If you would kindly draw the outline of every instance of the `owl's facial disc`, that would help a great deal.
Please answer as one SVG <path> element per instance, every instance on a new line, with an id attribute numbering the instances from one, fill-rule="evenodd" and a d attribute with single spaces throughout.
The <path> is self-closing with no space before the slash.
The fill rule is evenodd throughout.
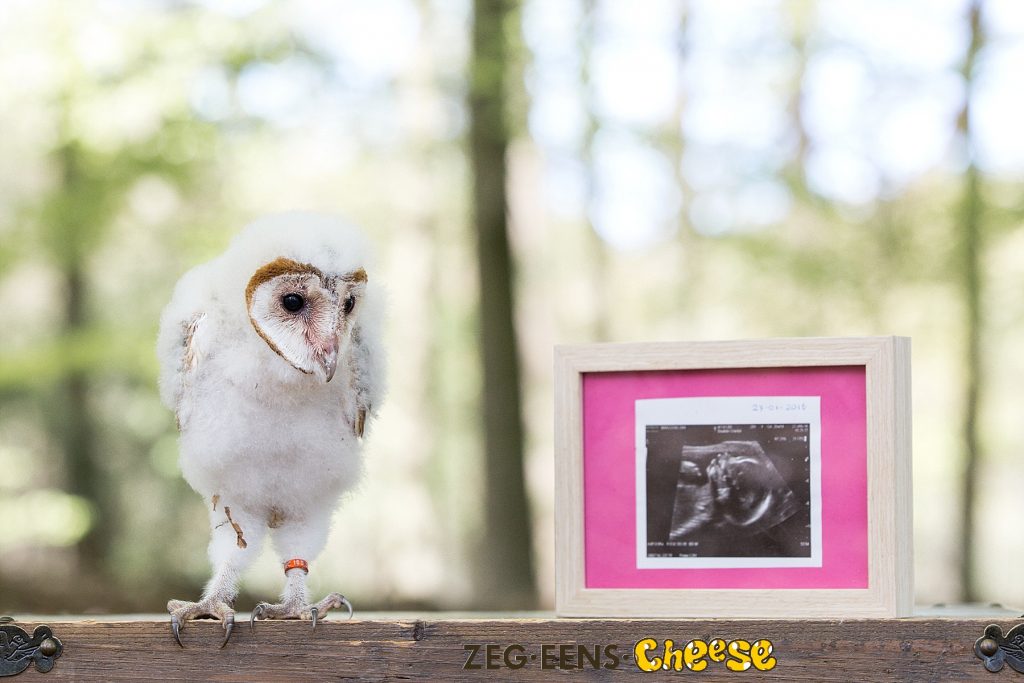
<path id="1" fill-rule="evenodd" d="M 338 360 L 351 332 L 357 300 L 360 296 L 366 279 L 364 270 L 340 276 L 327 275 L 312 266 L 281 258 L 265 265 L 255 273 L 245 292 L 250 320 L 254 328 L 272 350 L 300 372 L 317 375 L 327 383 L 333 378 L 338 366 Z"/>

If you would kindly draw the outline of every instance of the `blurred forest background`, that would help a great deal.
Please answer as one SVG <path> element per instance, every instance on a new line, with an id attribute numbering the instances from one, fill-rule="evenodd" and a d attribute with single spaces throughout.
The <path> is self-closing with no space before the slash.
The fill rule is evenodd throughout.
<path id="1" fill-rule="evenodd" d="M 1012 517 L 1024 475 L 1024 82 L 1024 4 L 1016 0 L 791 1 L 559 0 L 282 0 L 0 0 L 0 515 L 0 612 L 161 612 L 168 597 L 194 599 L 208 575 L 206 512 L 178 473 L 174 419 L 157 399 L 154 344 L 159 313 L 184 270 L 217 254 L 249 219 L 273 210 L 312 209 L 340 213 L 367 230 L 379 247 L 379 276 L 390 291 L 391 395 L 370 441 L 366 484 L 337 514 L 334 534 L 310 577 L 313 593 L 342 589 L 359 608 L 550 607 L 553 601 L 552 346 L 557 343 L 840 335 L 900 334 L 914 337 L 915 547 L 918 602 L 1024 601 L 1024 547 Z M 247 577 L 240 610 L 280 590 L 280 569 L 267 553 Z"/>

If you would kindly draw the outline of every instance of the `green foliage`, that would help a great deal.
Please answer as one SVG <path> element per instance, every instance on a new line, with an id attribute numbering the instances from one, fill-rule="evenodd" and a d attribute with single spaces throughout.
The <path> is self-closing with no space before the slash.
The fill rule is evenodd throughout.
<path id="1" fill-rule="evenodd" d="M 486 14 L 474 61 L 467 6 L 421 0 L 416 3 L 220 3 L 40 2 L 6 6 L 0 24 L 0 131 L 0 313 L 0 517 L 40 521 L 41 534 L 0 537 L 0 613 L 28 605 L 42 611 L 86 609 L 159 611 L 174 591 L 196 593 L 205 577 L 206 510 L 178 475 L 174 418 L 157 400 L 154 342 L 159 313 L 184 270 L 219 253 L 238 228 L 258 213 L 307 208 L 338 212 L 366 227 L 380 248 L 378 272 L 391 293 L 392 392 L 371 439 L 366 487 L 339 512 L 333 541 L 321 559 L 323 582 L 380 605 L 474 606 L 480 600 L 469 587 L 486 500 L 481 412 L 483 378 L 477 361 L 481 326 L 471 187 L 482 178 L 494 197 L 507 188 L 526 439 L 525 473 L 534 513 L 536 572 L 542 600 L 551 600 L 551 345 L 555 343 L 805 335 L 904 334 L 914 336 L 919 572 L 923 600 L 948 600 L 957 595 L 952 561 L 968 541 L 958 537 L 954 501 L 960 498 L 960 423 L 966 399 L 968 308 L 991 330 L 980 346 L 979 446 L 992 455 L 977 473 L 997 493 L 977 503 L 987 520 L 1010 495 L 1024 438 L 1017 427 L 1024 330 L 1021 185 L 1013 174 L 978 174 L 972 211 L 984 237 L 976 259 L 978 292 L 964 296 L 964 152 L 958 140 L 930 168 L 907 180 L 880 178 L 872 195 L 854 202 L 828 195 L 815 182 L 816 139 L 805 109 L 821 58 L 862 63 L 866 90 L 881 97 L 962 85 L 952 66 L 928 76 L 891 69 L 885 58 L 842 42 L 821 18 L 845 3 L 787 3 L 722 13 L 722 3 L 685 3 L 667 10 L 674 72 L 646 71 L 654 39 L 630 34 L 650 8 L 621 0 L 583 3 L 578 22 L 540 0 L 476 4 L 506 11 Z M 610 237 L 651 228 L 647 205 L 633 205 L 614 236 L 605 228 L 603 198 L 629 177 L 602 176 L 622 160 L 600 161 L 610 141 L 626 140 L 671 186 L 655 204 L 669 229 L 638 247 L 618 247 Z M 768 72 L 779 107 L 775 147 L 755 149 L 717 138 L 716 124 L 736 111 L 702 111 L 700 86 L 770 119 L 741 78 Z M 765 182 L 784 196 L 785 209 L 770 220 L 737 211 L 735 192 Z M 660 118 L 615 116 L 639 82 L 669 103 Z M 1018 597 L 1006 562 L 982 554 L 978 575 Z M 270 561 L 256 571 L 255 590 L 274 593 L 281 573 Z M 872 139 L 885 117 L 867 110 L 852 134 Z M 82 591 L 60 592 L 55 574 L 79 566 Z M 633 39 L 639 59 L 616 71 L 615 51 Z M 1007 530 L 995 522 L 972 540 L 991 548 Z M 27 574 L 19 561 L 44 555 L 54 573 Z M 991 54 L 968 70 L 981 79 L 997 60 Z M 1018 46 L 1022 37 L 1007 29 L 991 42 Z M 702 221 L 709 197 L 724 223 Z M 467 93 L 481 123 L 471 140 Z M 715 130 L 702 140 L 695 119 Z M 699 53 L 700 39 L 720 52 Z M 840 190 L 857 179 L 839 174 Z M 958 121 L 943 122 L 955 139 Z"/>

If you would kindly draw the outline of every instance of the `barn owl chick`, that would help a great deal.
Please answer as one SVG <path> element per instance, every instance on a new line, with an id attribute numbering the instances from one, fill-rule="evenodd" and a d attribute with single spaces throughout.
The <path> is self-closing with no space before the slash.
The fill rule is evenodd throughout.
<path id="1" fill-rule="evenodd" d="M 356 485 L 362 470 L 361 444 L 365 429 L 381 403 L 383 364 L 379 339 L 380 301 L 367 269 L 368 247 L 361 233 L 331 218 L 312 214 L 286 214 L 267 217 L 245 228 L 222 255 L 184 274 L 162 316 L 158 342 L 161 398 L 176 414 L 180 435 L 180 465 L 186 481 L 205 499 L 211 527 L 209 554 L 214 571 L 199 602 L 169 601 L 173 634 L 181 646 L 179 631 L 189 619 L 209 614 L 223 620 L 226 645 L 234 625 L 233 604 L 240 574 L 257 555 L 264 537 L 270 536 L 286 577 L 281 602 L 257 604 L 251 619 L 312 619 L 314 629 L 318 617 L 333 608 L 352 606 L 337 592 L 311 604 L 305 584 L 308 565 L 322 550 L 328 534 L 331 515 L 341 495 Z"/>

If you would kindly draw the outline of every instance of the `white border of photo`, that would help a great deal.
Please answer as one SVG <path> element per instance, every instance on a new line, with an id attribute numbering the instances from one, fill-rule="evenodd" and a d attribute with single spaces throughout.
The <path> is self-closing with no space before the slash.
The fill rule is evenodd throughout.
<path id="1" fill-rule="evenodd" d="M 807 567 L 822 567 L 821 495 L 821 437 L 820 396 L 769 397 L 705 397 L 642 399 L 635 401 L 636 449 L 636 499 L 637 567 L 641 569 Z M 649 557 L 647 553 L 647 460 L 646 431 L 649 426 L 677 425 L 686 426 L 725 424 L 750 425 L 781 424 L 809 424 L 811 552 L 810 557 Z"/>

